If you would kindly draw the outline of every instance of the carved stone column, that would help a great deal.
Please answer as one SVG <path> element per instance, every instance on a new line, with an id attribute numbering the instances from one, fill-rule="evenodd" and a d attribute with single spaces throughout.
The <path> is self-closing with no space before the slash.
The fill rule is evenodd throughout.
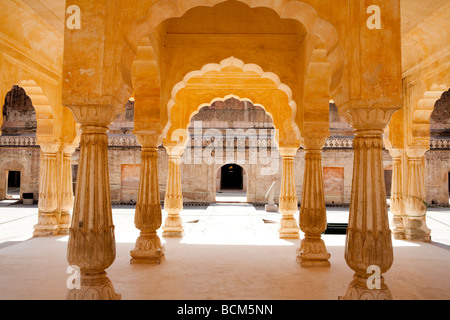
<path id="1" fill-rule="evenodd" d="M 405 239 L 410 240 L 415 240 L 429 242 L 431 241 L 431 231 L 426 224 L 426 216 L 427 208 L 426 206 L 424 164 L 426 150 L 416 150 L 410 149 L 406 151 L 408 159 L 408 193 L 405 204 L 406 215 L 404 217 L 404 229 Z"/>
<path id="2" fill-rule="evenodd" d="M 300 212 L 300 227 L 306 237 L 301 241 L 301 245 L 297 252 L 297 261 L 300 262 L 302 267 L 325 267 L 330 266 L 329 260 L 330 255 L 327 251 L 324 241 L 321 238 L 321 234 L 327 229 L 327 223 L 326 210 L 323 186 L 323 174 L 321 150 L 325 143 L 327 137 L 304 137 L 305 159 L 305 163 L 303 187 L 303 191 Z"/>
<path id="3" fill-rule="evenodd" d="M 390 210 L 393 215 L 393 222 L 392 220 L 393 227 L 392 231 L 395 239 L 405 239 L 404 228 L 404 224 L 403 219 L 405 212 L 405 208 L 404 204 L 405 198 L 403 190 L 403 151 L 398 149 L 393 149 L 389 150 L 393 160 L 393 170 L 391 191 L 390 204 Z"/>
<path id="4" fill-rule="evenodd" d="M 168 173 L 165 196 L 164 209 L 168 214 L 164 224 L 162 236 L 165 237 L 182 237 L 184 234 L 184 229 L 182 220 L 180 214 L 183 208 L 183 200 L 181 182 L 181 157 L 185 147 L 175 146 L 165 146 L 166 149 L 169 156 L 168 167 Z"/>
<path id="5" fill-rule="evenodd" d="M 34 227 L 33 237 L 46 236 L 53 236 L 58 234 L 58 228 L 59 214 L 54 213 L 58 206 L 57 187 L 57 153 L 60 146 L 56 143 L 41 143 L 41 157 L 42 157 L 40 169 L 39 190 L 39 198 L 38 207 L 39 211 L 38 216 L 38 222 Z"/>
<path id="6" fill-rule="evenodd" d="M 279 204 L 279 209 L 282 216 L 280 224 L 279 235 L 280 239 L 299 239 L 299 227 L 294 215 L 298 210 L 298 203 L 296 193 L 294 174 L 294 158 L 297 152 L 298 148 L 280 148 L 279 150 L 282 157 L 282 177 Z"/>
<path id="7" fill-rule="evenodd" d="M 81 289 L 70 289 L 67 298 L 76 300 L 89 299 L 109 300 L 120 299 L 120 295 L 116 294 L 112 282 L 107 278 L 105 270 L 114 262 L 116 253 L 114 228 L 112 217 L 107 151 L 108 142 L 107 131 L 109 125 L 116 113 L 112 106 L 69 106 L 72 110 L 76 119 L 81 125 L 81 140 L 77 182 L 72 222 L 69 232 L 68 251 L 67 255 L 69 264 L 79 268 L 81 275 Z"/>
<path id="8" fill-rule="evenodd" d="M 351 109 L 346 115 L 349 123 L 356 129 L 354 143 L 354 165 L 351 202 L 345 249 L 345 259 L 350 268 L 355 272 L 353 280 L 350 284 L 344 299 L 349 300 L 361 300 L 372 299 L 379 300 L 392 299 L 391 294 L 381 275 L 389 270 L 393 262 L 393 251 L 391 233 L 389 226 L 382 156 L 383 144 L 382 133 L 395 110 L 371 109 Z M 369 287 L 368 282 L 372 276 L 371 267 L 379 270 L 379 282 L 376 288 Z"/>
<path id="9" fill-rule="evenodd" d="M 59 234 L 69 234 L 69 230 L 71 222 L 71 217 L 70 213 L 73 208 L 74 203 L 73 184 L 72 174 L 71 159 L 72 155 L 76 148 L 76 145 L 65 145 L 62 149 L 63 153 L 62 168 L 62 176 L 60 206 L 59 229 Z"/>
<path id="10" fill-rule="evenodd" d="M 158 175 L 158 143 L 159 133 L 149 134 L 142 134 L 136 133 L 138 140 L 142 146 L 141 157 L 141 165 L 139 190 L 135 214 L 135 226 L 141 231 L 136 243 L 135 249 L 130 252 L 132 258 L 129 263 L 136 264 L 150 264 L 154 263 L 158 264 L 165 259 L 164 248 L 161 244 L 160 238 L 157 234 L 157 230 L 161 227 L 162 221 Z"/>

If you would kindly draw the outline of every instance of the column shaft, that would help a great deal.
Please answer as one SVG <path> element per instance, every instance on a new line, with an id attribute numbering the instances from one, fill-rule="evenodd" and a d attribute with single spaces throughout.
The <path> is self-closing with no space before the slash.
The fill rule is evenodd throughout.
<path id="1" fill-rule="evenodd" d="M 280 224 L 279 235 L 280 239 L 299 239 L 299 229 L 297 221 L 294 217 L 294 215 L 298 210 L 298 203 L 296 193 L 294 174 L 294 157 L 298 149 L 290 148 L 288 149 L 280 149 L 283 163 L 282 166 L 282 177 L 279 201 L 279 209 L 282 216 Z"/>
<path id="2" fill-rule="evenodd" d="M 352 194 L 349 221 L 347 232 L 345 256 L 346 261 L 350 268 L 355 272 L 354 279 L 350 284 L 344 299 L 357 300 L 373 299 L 377 300 L 392 299 L 390 291 L 381 275 L 389 270 L 393 262 L 393 252 L 391 234 L 388 218 L 382 155 L 383 145 L 382 130 L 365 131 L 357 131 L 354 143 L 354 164 Z M 375 289 L 369 288 L 368 281 L 371 275 L 369 267 L 374 267 L 380 271 L 380 287 Z"/>
<path id="3" fill-rule="evenodd" d="M 59 227 L 58 226 L 59 215 L 53 212 L 57 209 L 58 204 L 57 185 L 57 153 L 59 146 L 56 144 L 41 144 L 41 157 L 39 193 L 38 211 L 39 209 L 38 218 L 38 222 L 34 227 L 33 236 L 37 237 L 40 236 L 50 236 L 57 235 Z"/>
<path id="4" fill-rule="evenodd" d="M 61 188 L 60 209 L 59 230 L 59 234 L 68 234 L 71 222 L 71 215 L 70 213 L 73 209 L 74 201 L 72 172 L 71 161 L 72 154 L 76 147 L 73 145 L 68 145 L 63 148 L 63 152 L 61 182 Z"/>
<path id="5" fill-rule="evenodd" d="M 405 208 L 404 203 L 405 199 L 403 191 L 403 174 L 402 170 L 403 164 L 402 158 L 402 153 L 397 151 L 390 151 L 393 159 L 393 168 L 392 181 L 390 203 L 390 210 L 393 215 L 393 229 L 392 231 L 396 239 L 404 239 L 404 226 L 403 219 L 405 212 Z"/>
<path id="6" fill-rule="evenodd" d="M 410 240 L 415 240 L 429 242 L 431 241 L 431 231 L 426 224 L 426 213 L 427 211 L 425 191 L 425 177 L 424 168 L 425 156 L 424 158 L 425 151 L 407 150 L 408 160 L 408 195 L 406 199 L 405 208 L 406 213 L 403 220 L 404 224 L 405 239 Z"/>
<path id="7" fill-rule="evenodd" d="M 326 210 L 323 186 L 323 178 L 322 159 L 320 150 L 306 150 L 303 190 L 300 212 L 300 228 L 305 234 L 305 238 L 301 241 L 301 245 L 297 252 L 298 252 L 297 260 L 301 263 L 302 267 L 315 267 L 330 266 L 329 260 L 330 255 L 327 251 L 324 241 L 321 238 L 321 234 L 326 230 L 327 226 Z"/>
<path id="8" fill-rule="evenodd" d="M 132 258 L 129 262 L 133 264 L 158 263 L 164 260 L 164 248 L 161 244 L 160 239 L 157 234 L 157 230 L 161 227 L 162 221 L 158 175 L 158 149 L 155 145 L 154 147 L 143 146 L 141 154 L 141 167 L 139 189 L 138 197 L 135 214 L 135 225 L 141 232 L 136 242 L 135 249 L 130 252 Z"/>
<path id="9" fill-rule="evenodd" d="M 164 209 L 168 214 L 163 227 L 163 237 L 182 237 L 184 234 L 184 229 L 182 220 L 180 214 L 183 208 L 183 200 L 181 184 L 181 154 L 173 151 L 167 148 L 169 154 L 168 169 L 168 175 L 165 194 Z"/>
<path id="10" fill-rule="evenodd" d="M 68 293 L 68 299 L 119 299 L 120 295 L 116 294 L 111 281 L 107 278 L 105 270 L 114 262 L 116 253 L 114 229 L 112 218 L 107 152 L 108 141 L 106 132 L 107 126 L 82 125 L 82 131 L 77 183 L 72 222 L 69 233 L 68 251 L 67 255 L 69 264 L 78 267 L 81 272 L 81 289 L 71 289 Z"/>

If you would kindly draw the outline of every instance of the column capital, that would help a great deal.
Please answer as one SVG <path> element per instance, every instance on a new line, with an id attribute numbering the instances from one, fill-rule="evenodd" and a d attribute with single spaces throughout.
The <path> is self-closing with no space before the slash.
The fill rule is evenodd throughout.
<path id="1" fill-rule="evenodd" d="M 161 133 L 156 131 L 141 131 L 137 132 L 134 132 L 140 145 L 144 148 L 156 148 L 160 145 L 162 140 L 161 137 Z"/>
<path id="2" fill-rule="evenodd" d="M 388 149 L 389 152 L 392 158 L 401 158 L 403 154 L 404 150 L 405 149 L 399 149 L 393 148 L 395 149 Z"/>
<path id="3" fill-rule="evenodd" d="M 64 144 L 66 145 L 62 145 L 61 147 L 64 154 L 64 155 L 69 156 L 71 156 L 75 150 L 78 146 L 77 144 Z"/>
<path id="4" fill-rule="evenodd" d="M 302 136 L 302 145 L 305 150 L 307 150 L 311 151 L 315 150 L 319 151 L 322 150 L 329 136 L 329 132 L 327 135 L 323 132 L 318 132 L 314 133 L 312 132 L 306 134 Z"/>
<path id="5" fill-rule="evenodd" d="M 90 126 L 97 127 L 95 126 L 104 127 L 108 127 L 115 117 L 121 110 L 117 106 L 109 105 L 93 105 L 88 104 L 84 105 L 66 105 L 72 112 L 76 121 L 82 125 L 82 127 Z"/>
<path id="6" fill-rule="evenodd" d="M 289 148 L 281 147 L 280 146 L 279 151 L 280 155 L 283 157 L 295 157 L 298 151 L 298 148 L 294 148 L 288 147 Z"/>
<path id="7" fill-rule="evenodd" d="M 170 157 L 181 157 L 186 147 L 186 144 L 166 143 L 163 145 L 167 152 Z"/>
<path id="8" fill-rule="evenodd" d="M 56 154 L 60 148 L 60 144 L 56 142 L 53 142 L 49 143 L 45 142 L 40 144 L 40 147 L 43 153 L 52 154 Z"/>
<path id="9" fill-rule="evenodd" d="M 406 155 L 411 159 L 422 159 L 425 155 L 425 153 L 429 150 L 427 149 L 405 149 Z"/>
<path id="10" fill-rule="evenodd" d="M 352 108 L 347 111 L 344 116 L 347 121 L 352 127 L 356 129 L 356 135 L 360 134 L 364 134 L 370 132 L 383 134 L 384 130 L 390 121 L 391 117 L 398 109 L 396 108 Z"/>

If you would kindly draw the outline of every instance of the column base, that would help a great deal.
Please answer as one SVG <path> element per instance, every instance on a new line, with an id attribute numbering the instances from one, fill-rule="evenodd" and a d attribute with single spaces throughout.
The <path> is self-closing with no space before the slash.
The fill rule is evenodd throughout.
<path id="1" fill-rule="evenodd" d="M 367 285 L 367 279 L 365 278 L 360 279 L 354 275 L 354 280 L 350 284 L 345 295 L 338 298 L 340 300 L 394 300 L 389 289 L 384 283 L 384 279 L 382 277 L 382 281 L 380 289 L 369 289 Z"/>
<path id="2" fill-rule="evenodd" d="M 404 231 L 393 230 L 392 233 L 395 240 L 406 240 L 405 234 Z"/>
<path id="3" fill-rule="evenodd" d="M 162 237 L 180 238 L 184 236 L 184 231 L 182 219 L 178 215 L 174 216 L 169 215 L 166 219 L 164 225 L 162 229 Z"/>
<path id="4" fill-rule="evenodd" d="M 81 276 L 81 287 L 78 289 L 74 288 L 69 290 L 67 296 L 67 300 L 121 300 L 121 294 L 115 293 L 114 287 L 112 283 L 108 277 L 107 278 L 105 273 L 99 275 Z"/>
<path id="5" fill-rule="evenodd" d="M 68 235 L 69 233 L 69 229 L 71 225 L 71 215 L 66 213 L 62 213 L 60 216 L 59 223 L 59 229 L 58 234 L 61 235 Z"/>
<path id="6" fill-rule="evenodd" d="M 152 236 L 141 236 L 137 239 L 135 249 L 130 252 L 131 257 L 130 264 L 160 264 L 166 258 L 164 253 L 165 249 L 161 244 L 159 237 L 156 234 Z"/>
<path id="7" fill-rule="evenodd" d="M 431 230 L 426 226 L 426 222 L 425 217 L 412 217 L 404 216 L 404 226 L 405 224 L 404 234 L 405 240 L 414 241 L 431 242 Z"/>
<path id="8" fill-rule="evenodd" d="M 282 239 L 300 239 L 300 229 L 295 218 L 289 216 L 287 217 L 282 217 L 280 224 L 279 234 L 279 238 Z"/>
<path id="9" fill-rule="evenodd" d="M 402 216 L 394 215 L 391 225 L 392 234 L 396 240 L 404 240 L 405 238 L 403 221 L 403 217 Z"/>
<path id="10" fill-rule="evenodd" d="M 59 226 L 56 215 L 55 214 L 39 213 L 38 223 L 34 226 L 33 238 L 34 237 L 49 237 L 58 235 Z"/>
<path id="11" fill-rule="evenodd" d="M 173 231 L 167 230 L 162 232 L 162 237 L 169 238 L 182 238 L 184 236 L 184 232 L 183 230 L 179 231 Z"/>
<path id="12" fill-rule="evenodd" d="M 302 267 L 329 267 L 330 263 L 329 260 L 331 256 L 327 251 L 324 241 L 321 239 L 312 239 L 306 238 L 301 241 L 301 245 L 297 252 L 297 262 L 299 262 Z"/>

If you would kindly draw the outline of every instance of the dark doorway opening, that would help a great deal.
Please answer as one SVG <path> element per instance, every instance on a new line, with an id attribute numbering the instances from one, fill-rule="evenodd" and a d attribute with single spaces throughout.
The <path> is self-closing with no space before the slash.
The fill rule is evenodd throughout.
<path id="1" fill-rule="evenodd" d="M 12 199 L 20 199 L 20 181 L 21 183 L 20 171 L 8 171 L 7 193 L 7 198 Z"/>
<path id="2" fill-rule="evenodd" d="M 231 164 L 227 164 L 221 168 L 221 175 L 220 186 L 221 190 L 243 190 L 243 169 L 239 165 Z"/>

